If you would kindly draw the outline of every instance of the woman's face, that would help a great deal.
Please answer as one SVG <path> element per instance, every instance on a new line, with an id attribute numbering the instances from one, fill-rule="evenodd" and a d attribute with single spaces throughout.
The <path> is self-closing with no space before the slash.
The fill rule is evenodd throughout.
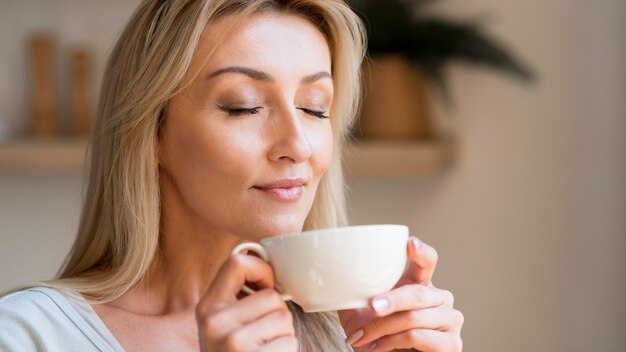
<path id="1" fill-rule="evenodd" d="M 164 212 L 172 210 L 204 229 L 226 231 L 248 240 L 258 240 L 267 236 L 300 231 L 313 202 L 318 185 L 331 160 L 333 140 L 331 126 L 328 116 L 333 97 L 330 52 L 324 35 L 304 18 L 295 15 L 275 14 L 257 14 L 240 23 L 220 44 L 195 81 L 170 101 L 158 147 Z M 194 73 L 233 18 L 227 16 L 213 22 L 206 27 L 189 71 Z"/>

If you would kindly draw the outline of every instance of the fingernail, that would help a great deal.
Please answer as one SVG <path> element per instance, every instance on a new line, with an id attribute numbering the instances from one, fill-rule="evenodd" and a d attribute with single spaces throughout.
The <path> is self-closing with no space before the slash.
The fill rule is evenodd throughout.
<path id="1" fill-rule="evenodd" d="M 345 343 L 350 345 L 354 343 L 360 339 L 364 335 L 364 331 L 361 329 L 360 329 L 355 332 L 348 338 L 345 341 Z"/>
<path id="2" fill-rule="evenodd" d="M 420 250 L 422 246 L 422 242 L 418 239 L 414 237 L 411 238 L 411 243 L 413 247 L 416 251 L 418 251 Z"/>
<path id="3" fill-rule="evenodd" d="M 367 348 L 369 349 L 367 350 L 371 350 L 377 347 L 377 341 L 374 341 L 370 343 Z"/>
<path id="4" fill-rule="evenodd" d="M 383 313 L 384 312 L 390 307 L 390 303 L 388 299 L 383 297 L 379 298 L 376 298 L 372 303 L 372 305 L 375 311 L 379 313 Z"/>

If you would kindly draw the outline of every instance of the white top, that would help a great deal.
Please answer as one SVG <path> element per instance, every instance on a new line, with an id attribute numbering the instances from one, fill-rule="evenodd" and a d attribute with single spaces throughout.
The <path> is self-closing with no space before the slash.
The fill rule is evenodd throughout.
<path id="1" fill-rule="evenodd" d="M 89 352 L 93 351 L 114 352 L 124 352 L 124 350 L 93 309 L 78 293 L 62 291 L 43 287 L 37 287 L 10 294 L 0 298 L 0 351 L 72 351 Z"/>

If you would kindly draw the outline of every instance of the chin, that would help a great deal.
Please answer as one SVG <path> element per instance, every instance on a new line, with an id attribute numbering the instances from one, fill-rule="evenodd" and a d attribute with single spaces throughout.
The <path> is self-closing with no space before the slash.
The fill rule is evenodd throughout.
<path id="1" fill-rule="evenodd" d="M 254 231 L 257 235 L 259 241 L 265 238 L 270 237 L 301 232 L 304 224 L 305 218 L 304 216 L 297 214 L 286 215 L 270 217 L 272 221 L 264 221 L 256 226 Z"/>

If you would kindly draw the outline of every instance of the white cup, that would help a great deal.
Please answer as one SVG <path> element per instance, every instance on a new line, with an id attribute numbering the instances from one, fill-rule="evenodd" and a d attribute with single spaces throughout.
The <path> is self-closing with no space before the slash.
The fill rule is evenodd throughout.
<path id="1" fill-rule="evenodd" d="M 315 312 L 359 308 L 366 307 L 373 296 L 389 291 L 399 280 L 407 264 L 406 246 L 408 239 L 408 227 L 403 225 L 363 225 L 305 231 L 301 233 L 269 237 L 261 240 L 260 244 L 251 242 L 240 244 L 233 249 L 231 255 L 250 250 L 256 253 L 273 267 L 276 280 L 276 287 L 283 300 L 292 300 L 303 308 L 304 312 Z M 248 293 L 255 293 L 249 286 L 244 286 L 243 290 Z"/>

